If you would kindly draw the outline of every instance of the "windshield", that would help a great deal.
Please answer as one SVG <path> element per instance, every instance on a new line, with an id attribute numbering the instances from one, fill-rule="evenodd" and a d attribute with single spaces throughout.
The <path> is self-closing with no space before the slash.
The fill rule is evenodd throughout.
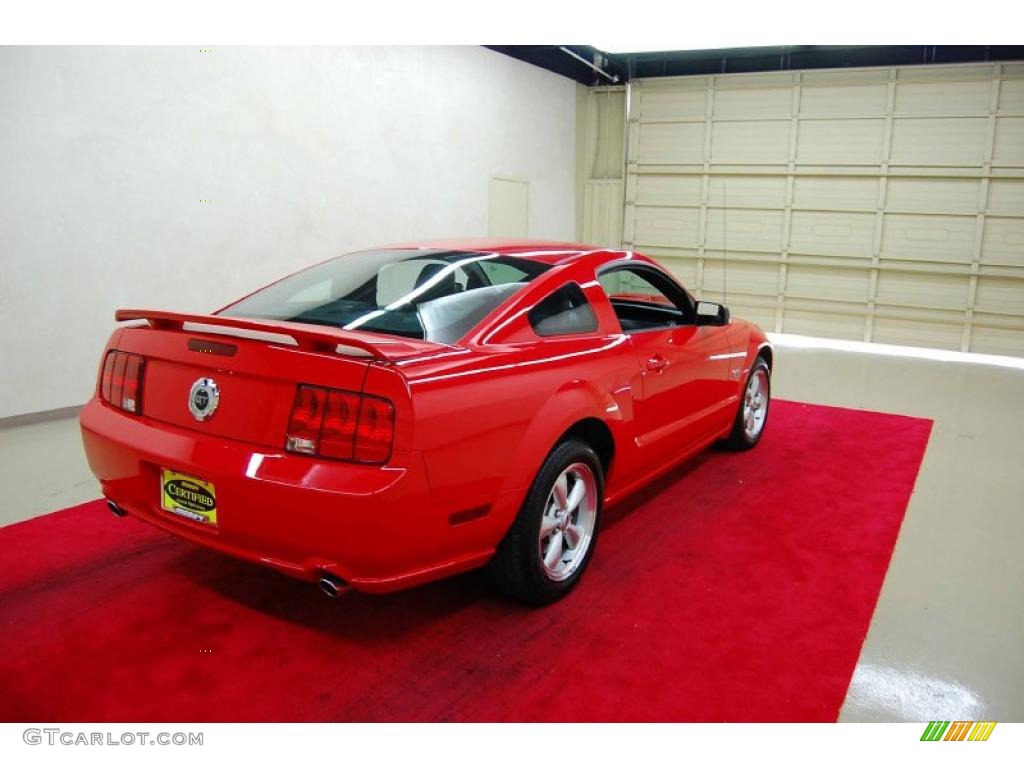
<path id="1" fill-rule="evenodd" d="M 353 330 L 361 330 L 453 344 L 507 298 L 549 267 L 536 262 L 497 254 L 426 249 L 367 251 L 339 257 L 281 280 L 224 309 L 220 314 L 227 316 L 293 321 Z"/>

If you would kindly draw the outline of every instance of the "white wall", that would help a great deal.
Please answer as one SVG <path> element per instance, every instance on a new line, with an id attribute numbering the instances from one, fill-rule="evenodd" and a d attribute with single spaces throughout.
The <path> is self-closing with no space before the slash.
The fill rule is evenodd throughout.
<path id="1" fill-rule="evenodd" d="M 92 391 L 101 348 L 113 327 L 113 309 L 130 305 L 207 312 L 279 276 L 350 249 L 419 238 L 486 234 L 489 178 L 496 173 L 530 180 L 529 236 L 570 240 L 574 227 L 574 85 L 571 81 L 480 47 L 430 48 L 216 48 L 208 53 L 196 48 L 1 48 L 0 60 L 0 417 L 82 404 Z"/>

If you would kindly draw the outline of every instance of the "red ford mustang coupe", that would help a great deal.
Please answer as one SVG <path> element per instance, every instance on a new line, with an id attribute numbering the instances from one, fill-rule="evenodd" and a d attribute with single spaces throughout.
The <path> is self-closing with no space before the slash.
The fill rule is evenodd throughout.
<path id="1" fill-rule="evenodd" d="M 342 256 L 294 274 L 209 315 L 121 309 L 101 363 L 97 392 L 80 415 L 85 451 L 113 513 L 134 515 L 182 537 L 319 584 L 331 596 L 352 587 L 372 593 L 395 590 L 482 566 L 498 590 L 527 602 L 548 603 L 570 592 L 593 556 L 603 507 L 623 499 L 655 476 L 717 440 L 742 450 L 758 443 L 767 418 L 773 351 L 761 329 L 730 317 L 725 306 L 696 300 L 653 260 L 633 252 L 578 245 L 477 241 L 389 247 Z"/>

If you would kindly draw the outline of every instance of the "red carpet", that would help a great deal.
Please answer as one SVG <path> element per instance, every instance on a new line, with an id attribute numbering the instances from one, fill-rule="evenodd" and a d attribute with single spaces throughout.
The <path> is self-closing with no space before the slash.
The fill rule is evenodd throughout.
<path id="1" fill-rule="evenodd" d="M 0 719 L 5 721 L 504 720 L 832 721 L 838 714 L 866 633 L 931 430 L 927 420 L 776 401 L 765 438 L 755 451 L 739 455 L 713 449 L 668 477 L 631 505 L 609 511 L 595 561 L 579 589 L 564 602 L 537 611 L 494 598 L 474 573 L 391 597 L 350 596 L 331 602 L 310 585 L 198 548 L 132 519 L 117 521 L 98 501 L 0 529 Z"/>

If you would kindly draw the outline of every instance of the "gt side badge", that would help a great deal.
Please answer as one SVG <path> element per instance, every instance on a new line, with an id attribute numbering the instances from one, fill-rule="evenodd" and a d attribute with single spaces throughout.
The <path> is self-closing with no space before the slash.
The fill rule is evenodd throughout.
<path id="1" fill-rule="evenodd" d="M 188 406 L 191 413 L 198 421 L 203 421 L 211 417 L 218 407 L 220 394 L 219 389 L 215 381 L 210 378 L 199 378 L 192 386 L 189 393 Z"/>

